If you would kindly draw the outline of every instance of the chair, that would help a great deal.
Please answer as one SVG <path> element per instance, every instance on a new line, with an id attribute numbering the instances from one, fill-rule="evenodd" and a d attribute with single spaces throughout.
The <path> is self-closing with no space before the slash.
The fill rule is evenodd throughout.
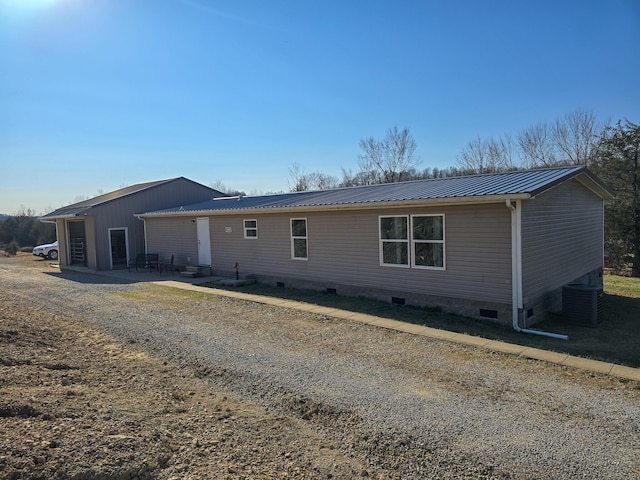
<path id="1" fill-rule="evenodd" d="M 130 274 L 131 270 L 132 269 L 130 268 L 135 267 L 136 271 L 137 272 L 139 268 L 146 268 L 147 264 L 147 259 L 145 254 L 137 254 L 135 260 L 135 261 L 129 263 L 128 268 Z"/>
<path id="2" fill-rule="evenodd" d="M 172 253 L 170 263 L 165 263 L 162 265 L 165 271 L 168 270 L 170 270 L 173 277 L 174 275 L 174 256 Z M 162 272 L 162 270 L 160 270 L 160 275 Z"/>
<path id="3" fill-rule="evenodd" d="M 137 273 L 140 268 L 145 269 L 149 269 L 149 273 L 154 267 L 160 273 L 160 266 L 157 253 L 153 254 L 137 254 L 134 262 L 132 262 L 128 265 L 129 273 L 131 272 L 131 268 L 135 267 Z"/>
<path id="4" fill-rule="evenodd" d="M 160 269 L 159 254 L 155 253 L 148 253 L 147 255 L 146 253 L 147 268 L 149 268 L 149 272 L 151 272 L 154 267 L 160 274 Z"/>

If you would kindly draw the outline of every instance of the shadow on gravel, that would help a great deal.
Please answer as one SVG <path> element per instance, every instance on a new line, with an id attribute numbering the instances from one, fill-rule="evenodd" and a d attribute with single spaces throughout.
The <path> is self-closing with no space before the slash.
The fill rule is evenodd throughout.
<path id="1" fill-rule="evenodd" d="M 128 284 L 132 284 L 148 281 L 151 279 L 134 279 L 128 280 L 125 278 L 99 275 L 88 273 L 83 273 L 71 271 L 59 271 L 57 272 L 43 272 L 47 275 L 56 278 L 84 284 L 99 285 Z"/>

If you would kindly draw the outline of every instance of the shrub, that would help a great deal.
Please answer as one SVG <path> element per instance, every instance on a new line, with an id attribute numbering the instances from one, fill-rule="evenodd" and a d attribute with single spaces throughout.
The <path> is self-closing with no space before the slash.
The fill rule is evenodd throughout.
<path id="1" fill-rule="evenodd" d="M 18 245 L 16 241 L 15 240 L 11 242 L 5 247 L 5 249 L 6 253 L 10 255 L 14 255 L 17 253 L 18 249 Z"/>

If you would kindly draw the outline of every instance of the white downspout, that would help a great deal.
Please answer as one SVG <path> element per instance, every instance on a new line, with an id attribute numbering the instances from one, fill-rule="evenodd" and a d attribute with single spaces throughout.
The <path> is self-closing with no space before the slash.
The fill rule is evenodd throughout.
<path id="1" fill-rule="evenodd" d="M 515 331 L 523 333 L 527 333 L 568 340 L 568 336 L 539 330 L 526 329 L 519 326 L 519 315 L 523 308 L 522 262 L 521 212 L 521 200 L 516 200 L 514 206 L 510 199 L 506 199 L 506 205 L 511 211 L 511 236 L 512 266 L 512 324 Z"/>
<path id="2" fill-rule="evenodd" d="M 147 229 L 146 224 L 146 219 L 139 216 L 137 217 L 143 221 L 144 242 L 144 252 L 147 253 L 148 251 Z"/>

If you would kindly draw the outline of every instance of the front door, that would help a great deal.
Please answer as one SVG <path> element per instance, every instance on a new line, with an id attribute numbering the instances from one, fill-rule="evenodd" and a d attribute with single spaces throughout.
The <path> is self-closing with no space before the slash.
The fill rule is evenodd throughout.
<path id="1" fill-rule="evenodd" d="M 207 217 L 197 218 L 197 229 L 198 251 L 198 264 L 209 266 L 211 265 L 211 245 L 210 241 L 209 218 Z"/>
<path id="2" fill-rule="evenodd" d="M 111 269 L 126 268 L 128 263 L 127 246 L 127 228 L 119 228 L 117 229 L 113 228 L 109 230 L 109 238 L 111 257 Z"/>

